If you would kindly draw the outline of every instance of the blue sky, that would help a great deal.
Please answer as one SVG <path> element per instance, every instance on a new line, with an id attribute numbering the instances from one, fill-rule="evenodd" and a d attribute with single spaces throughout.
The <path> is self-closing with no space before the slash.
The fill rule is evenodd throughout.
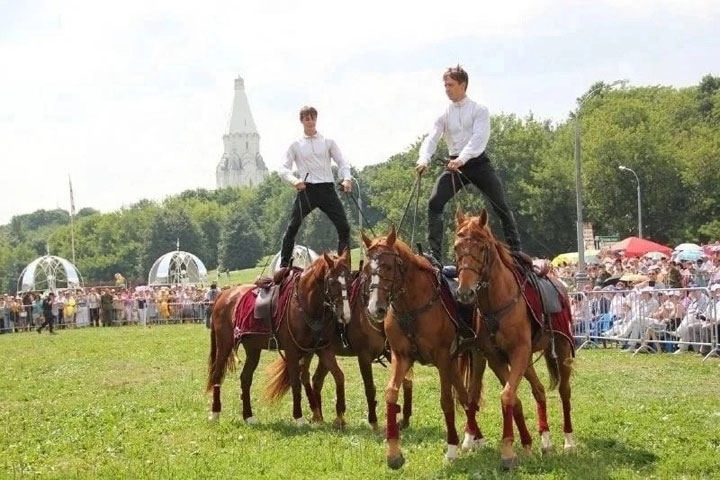
<path id="1" fill-rule="evenodd" d="M 12 216 L 41 208 L 69 207 L 66 176 L 72 175 L 77 209 L 88 206 L 108 211 L 144 198 L 159 199 L 192 187 L 214 188 L 214 168 L 222 153 L 222 136 L 230 114 L 234 77 L 242 75 L 261 138 L 261 151 L 270 169 L 277 169 L 290 142 L 301 132 L 296 113 L 300 105 L 313 104 L 320 110 L 319 131 L 337 140 L 346 157 L 357 167 L 382 161 L 405 148 L 427 130 L 446 102 L 440 77 L 445 67 L 460 62 L 471 73 L 469 95 L 492 110 L 563 121 L 577 98 L 595 81 L 628 78 L 632 85 L 693 85 L 706 73 L 720 75 L 720 1 L 512 1 L 500 2 L 456 1 L 445 7 L 441 2 L 382 2 L 373 0 L 348 6 L 343 2 L 256 1 L 195 3 L 130 1 L 119 4 L 78 1 L 0 1 L 0 157 L 4 172 L 0 224 Z"/>

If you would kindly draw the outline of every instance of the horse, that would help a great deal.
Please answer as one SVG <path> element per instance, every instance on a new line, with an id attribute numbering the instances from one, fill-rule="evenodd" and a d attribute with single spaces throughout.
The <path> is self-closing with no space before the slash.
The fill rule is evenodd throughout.
<path id="1" fill-rule="evenodd" d="M 544 390 L 533 370 L 529 370 L 533 352 L 542 352 L 550 375 L 552 389 L 559 385 L 559 392 L 562 400 L 565 440 L 564 446 L 566 451 L 574 450 L 575 446 L 570 411 L 572 360 L 574 352 L 571 340 L 556 330 L 547 330 L 534 321 L 524 293 L 525 284 L 515 272 L 515 263 L 507 248 L 497 240 L 489 228 L 487 211 L 483 209 L 479 217 L 466 217 L 459 209 L 456 214 L 456 232 L 454 248 L 458 270 L 458 300 L 467 305 L 474 305 L 482 317 L 477 334 L 489 363 L 504 385 L 501 396 L 503 431 L 501 457 L 503 466 L 509 468 L 515 465 L 516 456 L 512 449 L 513 437 L 512 419 L 518 417 L 515 410 L 518 403 L 517 389 L 522 376 L 531 373 L 529 377 L 537 404 L 538 422 L 544 452 L 551 449 Z M 551 278 L 559 295 L 562 308 L 561 314 L 570 328 L 571 319 L 568 296 L 564 286 Z M 521 430 L 521 437 L 528 435 Z"/>
<path id="2" fill-rule="evenodd" d="M 368 415 L 367 420 L 374 431 L 379 431 L 376 409 L 376 392 L 372 368 L 372 363 L 389 353 L 386 344 L 386 336 L 382 325 L 372 321 L 367 313 L 365 291 L 367 284 L 367 277 L 359 271 L 352 283 L 350 302 L 351 312 L 351 318 L 346 327 L 348 345 L 343 345 L 339 336 L 335 336 L 331 345 L 337 356 L 357 357 L 358 364 L 363 382 L 368 409 Z M 408 370 L 406 376 L 403 380 L 403 414 L 401 424 L 402 429 L 408 427 L 412 411 L 412 370 Z M 324 380 L 329 370 L 320 361 L 312 378 L 312 383 L 310 390 L 314 393 L 320 416 L 322 422 L 322 407 L 321 394 Z"/>
<path id="3" fill-rule="evenodd" d="M 453 387 L 456 394 L 456 401 L 464 409 L 467 419 L 465 440 L 462 448 L 472 449 L 477 446 L 476 439 L 482 437 L 475 419 L 477 405 L 469 402 L 468 395 L 455 358 L 458 326 L 443 302 L 439 273 L 427 259 L 413 253 L 409 246 L 397 238 L 396 231 L 393 226 L 389 235 L 372 240 L 363 233 L 362 237 L 365 244 L 367 261 L 363 272 L 370 280 L 368 287 L 368 312 L 374 321 L 383 323 L 391 353 L 390 378 L 385 392 L 386 412 L 387 466 L 398 470 L 405 462 L 401 451 L 397 415 L 400 411 L 397 401 L 399 388 L 408 371 L 416 360 L 433 365 L 437 368 L 440 377 L 441 403 L 447 430 L 447 443 L 446 460 L 454 460 L 457 456 L 459 439 L 455 425 L 455 414 L 453 398 Z"/>
<path id="4" fill-rule="evenodd" d="M 269 333 L 243 335 L 237 344 L 234 337 L 236 307 L 243 297 L 254 289 L 256 285 L 241 285 L 222 291 L 214 303 L 211 315 L 211 332 L 206 391 L 212 391 L 213 399 L 209 420 L 216 421 L 221 411 L 220 388 L 226 372 L 234 368 L 233 362 L 239 343 L 246 352 L 245 364 L 240 375 L 242 411 L 243 420 L 250 425 L 257 422 L 252 412 L 250 391 L 254 372 L 258 366 L 262 349 L 270 349 L 274 339 L 279 350 L 285 351 L 268 369 L 271 379 L 266 391 L 268 399 L 277 400 L 291 388 L 293 399 L 292 415 L 298 427 L 305 424 L 301 406 L 301 369 L 307 368 L 300 362 L 316 354 L 335 379 L 337 399 L 337 413 L 336 424 L 344 424 L 343 416 L 345 411 L 344 376 L 337 363 L 332 350 L 327 348 L 334 331 L 336 321 L 346 323 L 351 318 L 347 291 L 349 276 L 348 252 L 344 251 L 340 257 L 333 258 L 326 254 L 318 258 L 302 272 L 294 271 L 287 280 L 289 288 L 293 288 L 286 310 L 274 329 L 275 336 Z M 317 415 L 313 392 L 307 391 L 311 410 Z"/>

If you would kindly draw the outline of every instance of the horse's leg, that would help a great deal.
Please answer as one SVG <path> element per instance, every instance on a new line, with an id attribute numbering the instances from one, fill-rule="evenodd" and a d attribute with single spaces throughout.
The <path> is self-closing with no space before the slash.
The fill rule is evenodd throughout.
<path id="1" fill-rule="evenodd" d="M 412 367 L 407 370 L 407 371 L 402 383 L 403 393 L 403 397 L 402 418 L 400 428 L 404 429 L 409 427 L 410 423 L 410 418 L 412 414 L 413 379 L 412 381 L 413 371 Z"/>
<path id="2" fill-rule="evenodd" d="M 246 356 L 246 359 L 240 375 L 240 392 L 242 407 L 242 412 L 243 420 L 249 424 L 254 424 L 258 422 L 252 414 L 251 401 L 251 394 L 250 394 L 253 377 L 261 356 L 261 349 L 253 348 L 243 344 Z"/>
<path id="3" fill-rule="evenodd" d="M 302 386 L 300 380 L 300 353 L 292 349 L 287 349 L 285 352 L 285 360 L 288 378 L 292 392 L 292 400 L 293 406 L 292 415 L 295 420 L 297 426 L 302 426 L 306 424 L 304 417 L 303 419 L 301 400 L 302 396 Z"/>
<path id="4" fill-rule="evenodd" d="M 311 422 L 316 423 L 320 423 L 323 421 L 320 398 L 323 381 L 327 372 L 322 363 L 318 361 L 318 365 L 312 379 L 312 385 L 310 382 L 309 372 L 313 355 L 310 354 L 303 357 L 301 368 L 301 379 L 312 414 Z"/>
<path id="5" fill-rule="evenodd" d="M 449 358 L 437 358 L 435 361 L 440 377 L 440 401 L 445 420 L 447 433 L 447 451 L 445 457 L 446 461 L 451 461 L 457 458 L 457 449 L 459 441 L 455 423 L 455 408 L 452 391 L 452 387 L 455 386 L 458 403 L 467 409 L 468 403 L 468 397 L 467 392 L 461 380 L 454 362 Z"/>
<path id="6" fill-rule="evenodd" d="M 535 399 L 536 403 L 538 418 L 538 428 L 541 439 L 541 450 L 544 455 L 552 451 L 552 446 L 547 417 L 546 397 L 544 387 L 538 377 L 533 365 L 531 364 L 525 372 L 525 377 L 531 385 L 532 394 Z"/>
<path id="7" fill-rule="evenodd" d="M 572 372 L 571 362 L 572 358 L 571 346 L 563 336 L 557 334 L 555 343 L 557 356 L 557 359 L 550 359 L 557 361 L 559 372 L 559 392 L 562 401 L 565 439 L 564 446 L 565 451 L 573 451 L 576 447 L 571 418 L 571 391 L 570 380 Z"/>
<path id="8" fill-rule="evenodd" d="M 344 428 L 346 424 L 344 416 L 346 410 L 345 391 L 345 379 L 342 371 L 337 363 L 335 355 L 333 351 L 329 349 L 322 349 L 318 354 L 320 357 L 320 362 L 324 364 L 325 368 L 332 374 L 336 385 L 336 418 L 332 425 L 338 428 Z"/>
<path id="9" fill-rule="evenodd" d="M 527 345 L 520 343 L 509 353 L 510 371 L 507 377 L 507 381 L 501 394 L 501 400 L 503 419 L 503 432 L 501 456 L 502 464 L 504 468 L 511 468 L 515 466 L 517 457 L 513 450 L 513 443 L 514 439 L 513 430 L 513 419 L 517 422 L 520 420 L 518 427 L 523 434 L 522 427 L 524 424 L 524 417 L 520 414 L 515 413 L 516 405 L 518 402 L 517 391 L 520 381 L 530 362 L 530 349 L 528 340 Z M 518 413 L 520 413 L 520 406 L 518 406 Z M 528 440 L 532 440 L 527 433 Z"/>
<path id="10" fill-rule="evenodd" d="M 372 361 L 367 354 L 362 354 L 358 356 L 358 363 L 362 378 L 368 407 L 368 421 L 374 432 L 379 430 L 376 412 L 376 407 L 377 403 L 376 398 L 376 392 L 372 369 Z"/>
<path id="11" fill-rule="evenodd" d="M 401 385 L 407 371 L 411 365 L 411 359 L 399 356 L 393 353 L 390 368 L 390 379 L 385 392 L 386 410 L 386 437 L 388 446 L 387 455 L 387 463 L 390 468 L 397 469 L 401 467 L 405 462 L 400 449 L 399 430 L 397 423 L 397 414 L 401 411 L 397 403 L 400 385 Z"/>
<path id="12" fill-rule="evenodd" d="M 211 361 L 209 367 L 209 372 L 208 385 L 212 392 L 213 397 L 209 421 L 218 421 L 222 409 L 221 400 L 221 384 L 227 367 L 230 362 L 234 361 L 234 358 L 230 358 L 233 354 L 234 343 L 231 329 L 217 320 L 215 321 L 221 326 L 213 325 L 211 335 Z"/>
<path id="13" fill-rule="evenodd" d="M 484 447 L 485 441 L 482 433 L 476 419 L 476 415 L 479 410 L 479 404 L 482 387 L 482 381 L 487 363 L 485 356 L 478 349 L 474 349 L 470 352 L 472 365 L 470 366 L 469 377 L 466 381 L 468 385 L 468 404 L 464 406 L 466 417 L 466 423 L 464 439 L 461 448 L 464 450 L 470 450 Z M 457 381 L 463 381 L 460 377 Z"/>

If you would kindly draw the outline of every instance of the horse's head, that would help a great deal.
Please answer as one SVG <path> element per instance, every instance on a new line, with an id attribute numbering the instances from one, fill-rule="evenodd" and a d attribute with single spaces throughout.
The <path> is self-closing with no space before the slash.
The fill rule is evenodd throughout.
<path id="1" fill-rule="evenodd" d="M 476 299 L 478 289 L 487 288 L 489 280 L 491 265 L 496 256 L 495 251 L 496 241 L 489 228 L 487 211 L 483 209 L 479 217 L 465 216 L 459 209 L 456 213 L 456 232 L 454 249 L 458 272 L 458 280 L 457 299 L 464 304 L 472 304 Z"/>
<path id="2" fill-rule="evenodd" d="M 322 255 L 326 267 L 323 281 L 325 290 L 324 292 L 325 300 L 333 309 L 339 322 L 345 324 L 349 323 L 351 316 L 351 311 L 349 301 L 350 273 L 348 249 L 346 250 L 338 257 L 334 258 L 326 254 Z"/>
<path id="3" fill-rule="evenodd" d="M 371 318 L 377 323 L 381 323 L 384 319 L 394 296 L 400 295 L 403 284 L 403 261 L 395 246 L 397 237 L 394 225 L 387 237 L 379 237 L 373 240 L 362 233 L 362 238 L 366 248 L 366 254 L 367 260 L 363 272 L 366 279 L 368 303 L 367 307 Z"/>

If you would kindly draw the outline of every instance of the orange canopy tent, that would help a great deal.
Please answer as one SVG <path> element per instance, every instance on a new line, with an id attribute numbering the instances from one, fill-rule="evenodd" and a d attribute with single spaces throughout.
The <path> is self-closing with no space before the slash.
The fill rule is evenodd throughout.
<path id="1" fill-rule="evenodd" d="M 671 248 L 648 240 L 635 237 L 629 237 L 617 243 L 616 243 L 611 246 L 611 251 L 625 251 L 625 256 L 630 257 L 641 256 L 649 252 L 661 252 L 669 256 L 672 252 Z"/>

